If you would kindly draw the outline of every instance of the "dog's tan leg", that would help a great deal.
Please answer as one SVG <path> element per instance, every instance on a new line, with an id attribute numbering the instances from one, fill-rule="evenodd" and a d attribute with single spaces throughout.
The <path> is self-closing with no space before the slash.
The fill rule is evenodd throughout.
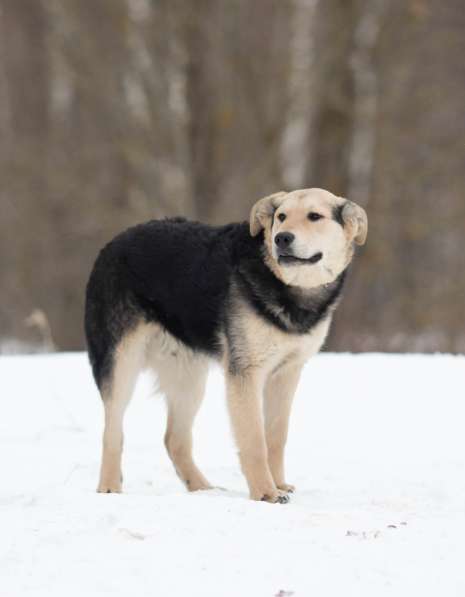
<path id="1" fill-rule="evenodd" d="M 232 424 L 233 431 L 238 448 L 242 470 L 248 482 L 251 500 L 263 500 L 273 502 L 288 502 L 288 497 L 276 487 L 268 464 L 267 447 L 265 437 L 262 407 L 262 400 L 263 384 L 260 378 L 252 373 L 242 374 L 235 374 L 227 373 L 226 377 L 228 406 Z"/>
<path id="2" fill-rule="evenodd" d="M 302 363 L 293 362 L 282 367 L 268 379 L 265 388 L 264 406 L 266 438 L 268 450 L 268 462 L 275 484 L 279 489 L 290 492 L 294 491 L 294 486 L 287 484 L 285 480 L 284 465 L 284 451 L 288 433 L 288 427 L 290 412 L 294 395 L 299 379 L 302 367 Z"/>
<path id="3" fill-rule="evenodd" d="M 115 351 L 113 373 L 102 393 L 105 412 L 105 425 L 103 437 L 103 447 L 100 479 L 97 491 L 103 493 L 120 493 L 122 489 L 121 459 L 123 444 L 123 421 L 125 410 L 130 401 L 137 377 L 144 364 L 145 350 L 145 335 L 142 326 L 127 335 Z"/>
<path id="4" fill-rule="evenodd" d="M 175 355 L 158 362 L 157 373 L 160 389 L 166 395 L 168 411 L 167 427 L 165 437 L 165 445 L 178 475 L 189 491 L 205 490 L 213 488 L 197 467 L 192 457 L 192 428 L 194 420 L 204 396 L 208 367 L 207 361 L 202 357 L 189 356 L 185 351 L 178 350 Z"/>

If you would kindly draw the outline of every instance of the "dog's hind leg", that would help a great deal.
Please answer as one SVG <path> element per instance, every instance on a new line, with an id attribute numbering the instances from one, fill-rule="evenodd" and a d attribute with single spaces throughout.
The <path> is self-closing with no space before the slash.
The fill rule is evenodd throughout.
<path id="1" fill-rule="evenodd" d="M 162 391 L 166 394 L 168 412 L 167 425 L 165 437 L 165 445 L 178 475 L 189 491 L 210 489 L 211 485 L 199 470 L 194 462 L 192 454 L 192 428 L 194 420 L 204 396 L 208 365 L 204 362 L 191 363 L 180 372 L 178 378 L 171 377 L 169 370 L 160 375 L 160 384 Z"/>
<path id="2" fill-rule="evenodd" d="M 146 326 L 141 324 L 126 335 L 117 347 L 113 356 L 113 364 L 112 371 L 102 388 L 102 395 L 105 413 L 105 425 L 103 437 L 103 451 L 99 485 L 97 491 L 103 493 L 120 493 L 122 488 L 121 462 L 123 443 L 123 418 L 132 395 L 138 374 L 145 365 L 147 333 Z"/>
<path id="3" fill-rule="evenodd" d="M 192 426 L 204 396 L 208 367 L 208 360 L 202 356 L 194 355 L 190 350 L 175 342 L 168 334 L 164 334 L 164 345 L 155 342 L 150 361 L 157 376 L 160 390 L 166 397 L 168 413 L 165 437 L 165 446 L 179 477 L 189 491 L 204 490 L 212 487 L 197 467 L 192 457 Z"/>

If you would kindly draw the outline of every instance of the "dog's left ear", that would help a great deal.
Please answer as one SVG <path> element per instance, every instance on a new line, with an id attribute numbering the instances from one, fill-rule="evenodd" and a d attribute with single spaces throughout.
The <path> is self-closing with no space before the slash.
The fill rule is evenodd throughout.
<path id="1" fill-rule="evenodd" d="M 351 232 L 354 242 L 359 245 L 365 244 L 367 235 L 368 223 L 367 215 L 364 209 L 355 203 L 347 199 L 342 210 L 342 219 Z"/>
<path id="2" fill-rule="evenodd" d="M 252 208 L 250 215 L 250 232 L 251 236 L 256 236 L 266 226 L 267 220 L 271 218 L 274 212 L 279 206 L 283 202 L 284 198 L 288 193 L 281 191 L 263 198 L 256 202 Z"/>

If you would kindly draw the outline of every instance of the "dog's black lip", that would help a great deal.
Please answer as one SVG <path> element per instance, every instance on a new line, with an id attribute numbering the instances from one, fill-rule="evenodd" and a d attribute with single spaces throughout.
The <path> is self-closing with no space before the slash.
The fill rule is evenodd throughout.
<path id="1" fill-rule="evenodd" d="M 281 255 L 278 257 L 278 261 L 280 264 L 287 265 L 312 264 L 314 264 L 321 260 L 323 256 L 322 252 L 318 252 L 309 258 L 300 258 L 293 255 Z"/>

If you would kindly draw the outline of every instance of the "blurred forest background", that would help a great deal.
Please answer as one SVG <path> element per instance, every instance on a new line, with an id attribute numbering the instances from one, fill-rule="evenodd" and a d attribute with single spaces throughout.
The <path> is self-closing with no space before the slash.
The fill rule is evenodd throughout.
<path id="1" fill-rule="evenodd" d="M 465 4 L 457 0 L 0 0 L 0 352 L 83 348 L 83 302 L 86 279 L 99 248 L 121 229 L 148 218 L 180 214 L 212 223 L 247 219 L 250 207 L 259 198 L 273 191 L 319 186 L 352 199 L 367 208 L 370 224 L 367 244 L 356 261 L 328 345 L 331 350 L 434 351 L 465 352 Z"/>

